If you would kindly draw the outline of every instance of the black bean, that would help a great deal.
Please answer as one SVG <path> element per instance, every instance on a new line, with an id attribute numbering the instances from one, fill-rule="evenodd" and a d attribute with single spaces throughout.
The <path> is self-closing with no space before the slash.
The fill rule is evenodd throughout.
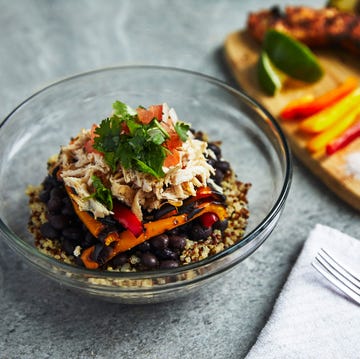
<path id="1" fill-rule="evenodd" d="M 138 250 L 142 252 L 146 252 L 150 250 L 151 249 L 151 245 L 150 245 L 149 241 L 145 241 L 138 245 L 133 249 Z"/>
<path id="2" fill-rule="evenodd" d="M 185 248 L 186 242 L 185 236 L 179 235 L 173 235 L 169 237 L 169 246 L 173 249 L 178 251 L 182 251 Z"/>
<path id="3" fill-rule="evenodd" d="M 217 158 L 220 158 L 221 156 L 221 151 L 220 147 L 213 143 L 209 143 L 208 145 L 208 149 L 209 148 L 213 151 Z"/>
<path id="4" fill-rule="evenodd" d="M 63 206 L 61 210 L 61 213 L 65 215 L 71 216 L 75 214 L 75 212 L 71 201 L 70 198 L 66 197 L 62 199 L 63 203 Z"/>
<path id="5" fill-rule="evenodd" d="M 50 197 L 53 198 L 58 198 L 63 199 L 65 196 L 65 189 L 64 191 L 63 187 L 54 187 L 50 192 Z"/>
<path id="6" fill-rule="evenodd" d="M 67 227 L 62 230 L 62 234 L 64 237 L 73 241 L 78 241 L 80 240 L 82 236 L 82 232 L 80 228 L 76 227 Z"/>
<path id="7" fill-rule="evenodd" d="M 40 231 L 43 237 L 53 240 L 59 238 L 59 232 L 53 227 L 51 225 L 48 221 L 40 226 Z"/>
<path id="8" fill-rule="evenodd" d="M 166 269 L 177 268 L 179 265 L 178 261 L 174 260 L 164 260 L 160 262 L 160 268 L 162 269 Z"/>
<path id="9" fill-rule="evenodd" d="M 119 267 L 123 265 L 128 262 L 128 257 L 125 253 L 121 253 L 117 255 L 117 256 L 112 259 L 112 263 L 114 267 Z"/>
<path id="10" fill-rule="evenodd" d="M 212 233 L 212 229 L 203 227 L 199 224 L 195 224 L 197 225 L 194 225 L 191 231 L 191 237 L 190 239 L 197 241 L 206 239 Z"/>
<path id="11" fill-rule="evenodd" d="M 218 169 L 216 169 L 215 176 L 215 178 L 214 179 L 217 184 L 219 184 L 223 181 L 224 177 L 224 173 Z"/>
<path id="12" fill-rule="evenodd" d="M 210 166 L 215 167 L 216 163 L 217 162 L 213 159 L 208 159 L 207 162 Z"/>
<path id="13" fill-rule="evenodd" d="M 50 176 L 47 176 L 43 182 L 43 185 L 46 190 L 50 191 L 50 190 L 58 185 L 58 181 L 54 177 Z"/>
<path id="14" fill-rule="evenodd" d="M 91 246 L 96 243 L 96 239 L 89 231 L 85 231 L 85 233 L 86 233 L 81 242 L 82 247 L 87 248 Z"/>
<path id="15" fill-rule="evenodd" d="M 50 197 L 50 191 L 43 189 L 45 190 L 42 190 L 39 194 L 39 198 L 42 202 L 47 203 Z"/>
<path id="16" fill-rule="evenodd" d="M 217 229 L 223 232 L 227 227 L 228 225 L 228 220 L 226 219 L 222 221 L 218 221 L 214 223 L 213 228 L 213 229 Z"/>
<path id="17" fill-rule="evenodd" d="M 162 217 L 172 211 L 176 209 L 176 207 L 172 205 L 168 204 L 166 204 L 161 207 L 161 208 L 156 211 L 155 210 L 154 217 L 156 219 L 158 219 Z"/>
<path id="18" fill-rule="evenodd" d="M 67 217 L 63 215 L 58 215 L 50 214 L 48 217 L 48 221 L 54 228 L 59 230 L 63 229 L 67 226 L 69 222 L 68 217 Z"/>
<path id="19" fill-rule="evenodd" d="M 167 231 L 167 233 L 169 236 L 173 235 L 177 235 L 182 232 L 182 226 L 177 227 L 172 229 L 173 230 Z"/>
<path id="20" fill-rule="evenodd" d="M 76 246 L 72 241 L 68 239 L 64 239 L 62 242 L 62 247 L 63 249 L 68 255 L 72 255 Z"/>
<path id="21" fill-rule="evenodd" d="M 143 265 L 149 268 L 155 268 L 158 266 L 159 262 L 156 256 L 153 254 L 149 252 L 144 252 L 146 253 L 142 253 L 140 258 Z"/>
<path id="22" fill-rule="evenodd" d="M 47 203 L 48 210 L 51 212 L 56 213 L 60 211 L 61 211 L 63 205 L 62 200 L 61 198 L 57 197 L 50 197 L 49 201 Z"/>
<path id="23" fill-rule="evenodd" d="M 157 257 L 164 260 L 167 259 L 171 259 L 175 260 L 178 259 L 178 254 L 174 252 L 174 251 L 169 248 L 165 248 L 163 249 L 157 250 L 156 253 Z"/>
<path id="24" fill-rule="evenodd" d="M 216 164 L 216 169 L 220 170 L 221 172 L 225 173 L 230 170 L 230 166 L 229 162 L 225 161 L 218 161 Z"/>
<path id="25" fill-rule="evenodd" d="M 151 239 L 150 240 L 151 245 L 155 248 L 158 249 L 163 249 L 167 247 L 169 242 L 169 237 L 165 234 L 161 234 L 161 235 L 154 237 Z"/>

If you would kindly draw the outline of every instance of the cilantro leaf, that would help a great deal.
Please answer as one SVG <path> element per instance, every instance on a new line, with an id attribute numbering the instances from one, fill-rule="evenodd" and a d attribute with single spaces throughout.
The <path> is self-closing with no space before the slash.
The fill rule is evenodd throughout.
<path id="1" fill-rule="evenodd" d="M 170 136 L 168 133 L 155 118 L 150 124 L 147 130 L 148 140 L 156 144 L 160 145 L 165 142 L 166 139 L 170 138 Z"/>
<path id="2" fill-rule="evenodd" d="M 113 204 L 111 190 L 105 187 L 102 182 L 100 178 L 95 175 L 94 174 L 91 178 L 95 191 L 95 192 L 85 199 L 87 199 L 92 198 L 98 201 L 104 205 L 104 206 L 110 210 L 114 209 L 113 208 Z"/>
<path id="3" fill-rule="evenodd" d="M 115 101 L 112 106 L 114 111 L 114 114 L 120 117 L 124 118 L 128 116 L 128 115 L 132 116 L 136 115 L 136 111 L 124 103 L 119 101 Z"/>
<path id="4" fill-rule="evenodd" d="M 104 119 L 96 129 L 93 147 L 104 155 L 104 159 L 112 171 L 116 171 L 118 165 L 120 164 L 126 169 L 133 169 L 150 174 L 158 178 L 165 175 L 162 168 L 168 151 L 163 145 L 166 140 L 170 138 L 170 135 L 155 117 L 148 125 L 140 122 L 136 111 L 120 101 L 116 101 L 113 105 L 113 114 L 111 117 Z M 175 130 L 182 141 L 186 141 L 188 136 L 187 132 L 190 127 L 187 123 L 180 122 L 175 123 Z"/>
<path id="5" fill-rule="evenodd" d="M 119 145 L 120 140 L 121 122 L 113 116 L 102 121 L 99 127 L 96 128 L 95 133 L 94 143 L 93 147 L 104 154 L 105 160 L 114 172 L 116 170 L 117 162 L 116 156 L 115 154 Z"/>
<path id="6" fill-rule="evenodd" d="M 185 142 L 187 140 L 188 136 L 188 132 L 190 128 L 190 125 L 184 122 L 178 121 L 177 121 L 174 126 L 175 130 L 179 136 L 181 140 L 181 141 Z"/>

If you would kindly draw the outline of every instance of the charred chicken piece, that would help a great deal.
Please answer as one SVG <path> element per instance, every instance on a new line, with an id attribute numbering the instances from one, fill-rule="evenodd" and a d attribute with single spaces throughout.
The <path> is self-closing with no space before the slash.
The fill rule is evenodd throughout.
<path id="1" fill-rule="evenodd" d="M 300 6 L 288 6 L 283 13 L 278 6 L 276 7 L 249 14 L 247 25 L 249 32 L 256 41 L 262 42 L 267 30 L 271 28 L 287 33 L 295 38 L 311 47 L 339 46 L 360 55 L 360 16 L 340 11 L 334 8 L 326 8 L 316 9 Z"/>

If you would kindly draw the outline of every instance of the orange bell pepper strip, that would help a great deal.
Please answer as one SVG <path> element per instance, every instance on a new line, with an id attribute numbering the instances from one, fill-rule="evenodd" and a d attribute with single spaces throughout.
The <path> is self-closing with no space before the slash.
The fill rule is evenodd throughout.
<path id="1" fill-rule="evenodd" d="M 98 237 L 98 236 L 101 232 L 101 231 L 105 229 L 105 225 L 91 216 L 88 212 L 84 211 L 81 211 L 78 205 L 75 200 L 75 196 L 70 187 L 66 186 L 65 187 L 66 191 L 70 198 L 72 202 L 75 212 L 79 218 L 87 228 L 94 237 Z"/>
<path id="2" fill-rule="evenodd" d="M 147 240 L 186 223 L 190 220 L 189 215 L 185 213 L 185 214 L 176 215 L 171 217 L 163 218 L 156 221 L 150 222 L 144 224 L 144 231 L 140 236 L 136 237 L 131 231 L 127 230 L 119 233 L 117 232 L 113 232 L 108 235 L 105 240 L 105 246 L 111 246 L 112 250 L 106 259 L 107 262 L 120 253 L 126 251 Z M 226 210 L 222 205 L 210 202 L 200 204 L 198 208 L 201 210 L 191 217 L 191 220 L 196 218 L 205 213 L 214 213 L 218 216 L 219 220 L 224 220 L 227 216 Z M 81 255 L 81 258 L 86 268 L 91 269 L 95 269 L 100 266 L 91 256 L 94 250 L 95 245 L 84 250 Z"/>
<path id="3" fill-rule="evenodd" d="M 329 128 L 338 121 L 342 121 L 340 120 L 349 113 L 353 111 L 353 109 L 359 106 L 360 98 L 360 87 L 333 105 L 314 115 L 309 117 L 301 122 L 298 127 L 300 131 L 310 134 L 315 134 L 324 131 Z"/>
<path id="4" fill-rule="evenodd" d="M 324 150 L 324 149 L 328 143 L 343 133 L 347 129 L 356 121 L 357 117 L 360 113 L 360 106 L 352 109 L 344 118 L 340 120 L 335 124 L 327 130 L 317 135 L 307 142 L 307 149 L 312 153 L 318 152 Z"/>
<path id="5" fill-rule="evenodd" d="M 283 120 L 287 120 L 305 118 L 315 114 L 328 107 L 332 105 L 353 91 L 358 86 L 359 80 L 354 77 L 348 77 L 344 82 L 337 87 L 315 98 L 310 95 L 301 98 L 290 102 L 280 113 L 280 115 Z"/>

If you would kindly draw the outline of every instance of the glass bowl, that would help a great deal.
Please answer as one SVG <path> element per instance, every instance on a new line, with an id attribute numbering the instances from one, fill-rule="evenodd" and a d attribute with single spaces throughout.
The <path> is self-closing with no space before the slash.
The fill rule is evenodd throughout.
<path id="1" fill-rule="evenodd" d="M 290 188 L 292 169 L 289 149 L 281 129 L 271 115 L 250 97 L 220 81 L 204 75 L 179 69 L 144 66 L 130 66 L 104 69 L 74 76 L 51 85 L 30 97 L 9 114 L 0 127 L 0 228 L 1 238 L 22 257 L 47 276 L 71 288 L 100 298 L 123 303 L 143 303 L 164 301 L 184 296 L 217 278 L 253 253 L 271 233 L 279 219 Z M 35 248 L 33 238 L 27 229 L 29 213 L 27 196 L 24 191 L 29 184 L 39 185 L 46 175 L 46 165 L 48 157 L 59 152 L 60 145 L 65 144 L 83 128 L 88 128 L 108 115 L 115 100 L 120 100 L 134 107 L 166 102 L 175 109 L 181 120 L 191 123 L 193 128 L 206 132 L 211 140 L 221 140 L 223 157 L 230 162 L 239 179 L 252 185 L 248 195 L 250 214 L 248 226 L 243 239 L 224 251 L 199 262 L 173 269 L 142 272 L 111 272 L 90 270 L 63 263 L 41 253 Z"/>

